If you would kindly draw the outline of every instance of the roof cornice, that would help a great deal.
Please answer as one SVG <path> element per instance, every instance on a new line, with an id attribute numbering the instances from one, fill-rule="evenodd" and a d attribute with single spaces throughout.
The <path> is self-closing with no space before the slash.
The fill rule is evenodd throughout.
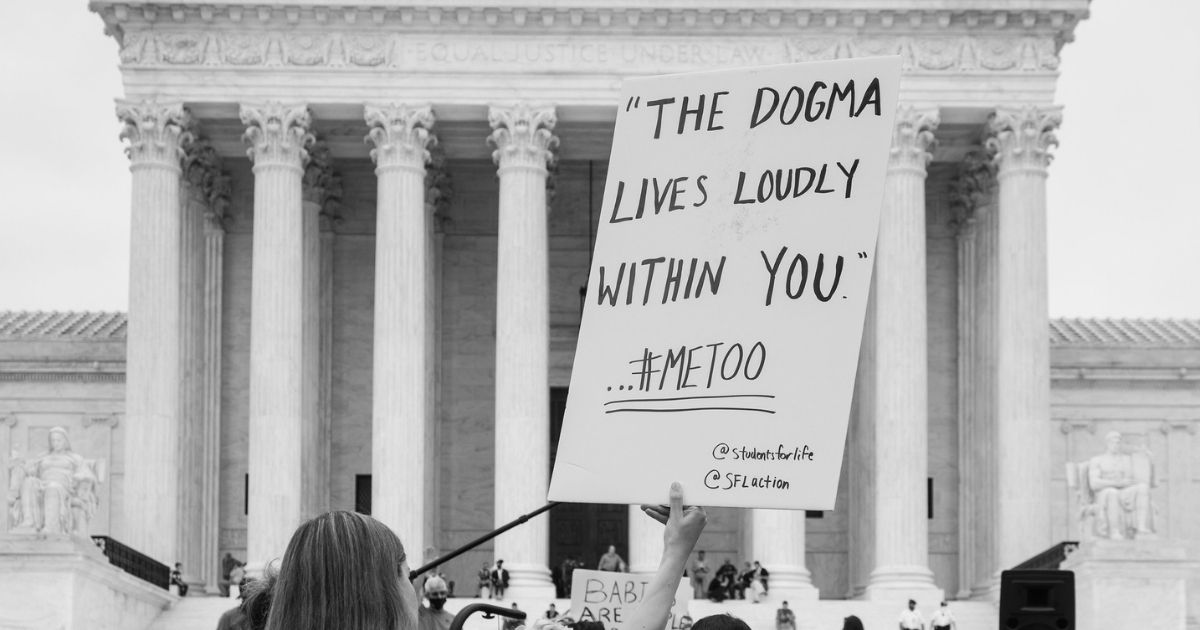
<path id="1" fill-rule="evenodd" d="M 354 26 L 363 29 L 463 30 L 476 28 L 490 31 L 555 32 L 576 30 L 681 34 L 768 32 L 794 33 L 799 30 L 825 34 L 866 30 L 907 34 L 974 31 L 1011 33 L 1015 35 L 1055 34 L 1061 43 L 1071 40 L 1075 26 L 1088 15 L 1088 0 L 1050 0 L 1042 2 L 914 0 L 901 7 L 881 0 L 802 1 L 786 0 L 761 0 L 733 8 L 713 0 L 647 0 L 617 4 L 577 0 L 529 0 L 520 3 L 480 0 L 465 3 L 430 0 L 414 5 L 374 4 L 340 0 L 273 2 L 234 2 L 217 0 L 202 3 L 180 2 L 90 2 L 90 8 L 102 16 L 110 32 L 120 39 L 125 28 L 214 25 L 249 28 Z"/>

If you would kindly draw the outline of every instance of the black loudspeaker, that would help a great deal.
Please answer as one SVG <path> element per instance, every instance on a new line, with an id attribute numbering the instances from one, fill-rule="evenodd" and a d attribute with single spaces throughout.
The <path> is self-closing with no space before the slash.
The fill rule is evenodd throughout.
<path id="1" fill-rule="evenodd" d="M 1076 630 L 1074 574 L 1069 571 L 1051 570 L 1011 570 L 1002 572 L 999 612 L 999 630 Z"/>

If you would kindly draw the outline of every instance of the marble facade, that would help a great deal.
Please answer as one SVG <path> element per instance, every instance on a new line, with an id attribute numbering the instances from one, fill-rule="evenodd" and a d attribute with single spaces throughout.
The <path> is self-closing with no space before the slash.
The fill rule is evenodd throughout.
<path id="1" fill-rule="evenodd" d="M 415 556 L 448 550 L 541 503 L 549 454 L 548 388 L 567 386 L 621 76 L 896 53 L 906 65 L 878 253 L 880 263 L 869 316 L 837 509 L 806 520 L 715 509 L 702 544 L 715 559 L 776 552 L 800 597 L 988 597 L 998 572 L 1075 533 L 1063 463 L 1099 450 L 1104 432 L 1116 428 L 1169 454 L 1165 523 L 1180 537 L 1199 508 L 1197 340 L 1164 335 L 1171 342 L 1149 348 L 1097 333 L 1046 344 L 1045 179 L 1061 115 L 1054 101 L 1060 50 L 1087 12 L 1087 0 L 1062 0 L 1037 9 L 1006 3 L 880 2 L 868 5 L 687 2 L 478 4 L 349 5 L 296 1 L 260 3 L 89 3 L 119 44 L 125 96 L 119 111 L 130 144 L 135 231 L 132 264 L 129 330 L 117 359 L 126 384 L 113 383 L 101 408 L 116 416 L 107 531 L 164 562 L 184 561 L 189 580 L 215 589 L 216 560 L 225 550 L 258 564 L 278 555 L 298 520 L 323 508 L 353 509 L 359 476 L 371 475 L 371 510 L 399 531 Z M 481 562 L 503 556 L 518 590 L 542 594 L 549 586 L 546 550 L 551 533 L 543 521 L 463 557 L 448 570 L 463 590 Z M 38 409 L 70 406 L 26 381 L 0 382 L 18 393 L 0 400 L 16 428 Z M 630 522 L 631 550 L 645 550 L 654 531 Z M 44 343 L 15 333 L 13 343 Z"/>

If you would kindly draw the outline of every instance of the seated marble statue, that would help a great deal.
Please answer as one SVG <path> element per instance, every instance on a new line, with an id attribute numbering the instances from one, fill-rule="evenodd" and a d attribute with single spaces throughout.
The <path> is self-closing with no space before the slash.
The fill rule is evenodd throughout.
<path id="1" fill-rule="evenodd" d="M 1091 458 L 1086 463 L 1078 464 L 1078 477 L 1072 485 L 1078 487 L 1083 518 L 1081 523 L 1086 538 L 1092 536 L 1119 540 L 1150 537 L 1154 535 L 1153 520 L 1153 508 L 1150 498 L 1150 489 L 1155 484 L 1154 470 L 1150 455 L 1145 449 L 1134 453 L 1124 452 L 1121 446 L 1121 433 L 1111 432 L 1106 435 L 1106 452 Z"/>
<path id="2" fill-rule="evenodd" d="M 86 460 L 71 449 L 66 430 L 60 427 L 53 427 L 48 434 L 49 451 L 10 470 L 10 490 L 17 490 L 15 497 L 10 494 L 10 521 L 12 533 L 32 533 L 88 535 L 88 526 L 98 504 L 95 488 L 99 481 L 96 462 Z"/>

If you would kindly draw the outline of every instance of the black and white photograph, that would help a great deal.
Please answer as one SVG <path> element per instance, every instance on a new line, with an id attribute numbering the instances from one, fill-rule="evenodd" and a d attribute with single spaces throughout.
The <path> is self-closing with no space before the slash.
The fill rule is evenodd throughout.
<path id="1" fill-rule="evenodd" d="M 8 0 L 0 4 L 0 189 L 0 567 L 1 630 L 1200 630 L 1200 160 L 1200 2 L 1173 0 Z"/>

